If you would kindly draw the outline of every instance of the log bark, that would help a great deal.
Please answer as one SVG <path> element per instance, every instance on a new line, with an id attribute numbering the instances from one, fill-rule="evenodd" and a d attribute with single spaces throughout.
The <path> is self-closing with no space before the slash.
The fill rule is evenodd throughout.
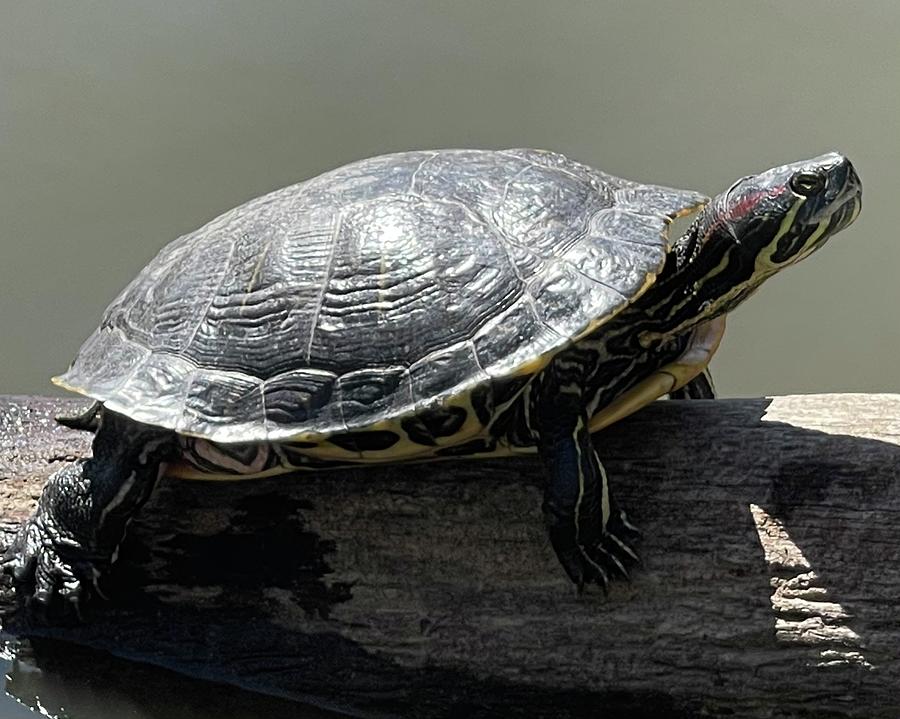
<path id="1" fill-rule="evenodd" d="M 716 401 L 658 402 L 595 437 L 618 498 L 645 534 L 640 546 L 645 565 L 605 596 L 598 590 L 575 596 L 545 539 L 540 511 L 542 471 L 536 459 L 449 462 L 336 471 L 246 482 L 191 482 L 165 479 L 134 522 L 107 585 L 112 600 L 93 603 L 86 625 L 42 627 L 17 608 L 7 586 L 0 597 L 6 632 L 60 639 L 273 695 L 315 701 L 366 716 L 460 717 L 731 716 L 900 717 L 900 621 L 900 395 L 820 395 Z M 31 510 L 45 478 L 56 466 L 88 452 L 90 434 L 62 428 L 51 417 L 85 406 L 77 401 L 27 397 L 0 397 L 0 517 L 5 539 Z"/>

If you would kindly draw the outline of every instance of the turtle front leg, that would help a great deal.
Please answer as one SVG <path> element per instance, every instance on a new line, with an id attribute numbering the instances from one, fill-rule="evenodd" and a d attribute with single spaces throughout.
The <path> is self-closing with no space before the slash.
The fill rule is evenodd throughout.
<path id="1" fill-rule="evenodd" d="M 93 456 L 67 465 L 52 475 L 46 484 L 34 513 L 23 525 L 3 558 L 3 570 L 11 576 L 25 594 L 46 608 L 56 596 L 77 609 L 88 588 L 96 588 L 98 578 L 111 565 L 124 534 L 127 522 L 148 498 L 165 462 L 174 453 L 175 443 L 171 433 L 136 423 L 109 412 L 104 412 L 93 445 Z"/>
<path id="2" fill-rule="evenodd" d="M 4 556 L 3 569 L 19 584 L 25 586 L 33 584 L 33 599 L 44 605 L 49 604 L 54 594 L 69 602 L 78 604 L 85 585 L 96 585 L 101 569 L 105 568 L 103 558 L 104 552 L 95 539 L 91 524 L 92 509 L 91 482 L 85 471 L 88 460 L 81 459 L 60 469 L 50 477 L 44 488 L 35 512 L 22 526 Z"/>
<path id="3" fill-rule="evenodd" d="M 607 589 L 610 578 L 617 574 L 628 578 L 627 566 L 640 560 L 628 542 L 639 533 L 615 503 L 611 495 L 607 474 L 598 457 L 588 429 L 588 422 L 579 397 L 561 392 L 556 397 L 545 398 L 539 410 L 538 449 L 548 473 L 543 509 L 551 543 L 565 571 L 580 591 L 586 583 L 595 582 Z"/>

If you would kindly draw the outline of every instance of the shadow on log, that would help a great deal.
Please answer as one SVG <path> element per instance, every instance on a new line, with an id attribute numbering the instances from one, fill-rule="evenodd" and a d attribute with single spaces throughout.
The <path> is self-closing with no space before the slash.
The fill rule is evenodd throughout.
<path id="1" fill-rule="evenodd" d="M 4 589 L 5 632 L 59 639 L 265 693 L 341 708 L 362 716 L 469 717 L 652 717 L 736 716 L 895 717 L 900 715 L 900 601 L 900 395 L 824 395 L 750 400 L 659 402 L 597 436 L 617 497 L 645 534 L 640 548 L 645 564 L 630 582 L 575 597 L 545 538 L 540 511 L 542 476 L 538 460 L 461 461 L 364 469 L 243 482 L 164 481 L 134 523 L 107 584 L 112 601 L 92 604 L 89 624 L 72 627 L 30 627 Z M 84 406 L 73 400 L 0 397 L 0 515 L 8 532 L 27 515 L 55 462 L 71 461 L 88 449 L 89 435 L 57 426 L 52 415 Z"/>

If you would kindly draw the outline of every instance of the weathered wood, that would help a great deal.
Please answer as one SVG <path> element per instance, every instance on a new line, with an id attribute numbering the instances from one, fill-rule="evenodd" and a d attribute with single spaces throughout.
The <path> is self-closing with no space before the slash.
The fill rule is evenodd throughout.
<path id="1" fill-rule="evenodd" d="M 736 716 L 895 717 L 900 715 L 900 625 L 900 395 L 829 395 L 764 399 L 657 403 L 597 437 L 617 494 L 646 534 L 640 548 L 646 564 L 629 583 L 617 583 L 605 599 L 598 590 L 576 598 L 544 537 L 539 509 L 541 473 L 536 459 L 408 465 L 250 482 L 214 483 L 165 480 L 131 529 L 109 586 L 114 601 L 93 606 L 90 624 L 65 628 L 29 627 L 18 612 L 7 617 L 6 631 L 54 636 L 204 677 L 289 697 L 315 697 L 371 715 L 455 716 Z M 57 426 L 51 415 L 80 406 L 77 402 L 33 398 L 0 398 L 0 515 L 8 531 L 29 512 L 49 471 L 87 450 L 89 435 Z"/>

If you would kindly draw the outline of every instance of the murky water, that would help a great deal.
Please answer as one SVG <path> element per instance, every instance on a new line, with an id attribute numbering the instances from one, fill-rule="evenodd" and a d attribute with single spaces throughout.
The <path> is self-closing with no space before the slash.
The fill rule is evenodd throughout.
<path id="1" fill-rule="evenodd" d="M 215 683 L 190 678 L 159 668 L 118 659 L 103 653 L 63 643 L 43 640 L 39 642 L 17 641 L 3 643 L 0 658 L 4 674 L 4 694 L 0 700 L 0 719 L 33 719 L 36 714 L 57 719 L 245 719 L 289 717 L 299 719 L 333 719 L 339 715 L 324 710 Z"/>

